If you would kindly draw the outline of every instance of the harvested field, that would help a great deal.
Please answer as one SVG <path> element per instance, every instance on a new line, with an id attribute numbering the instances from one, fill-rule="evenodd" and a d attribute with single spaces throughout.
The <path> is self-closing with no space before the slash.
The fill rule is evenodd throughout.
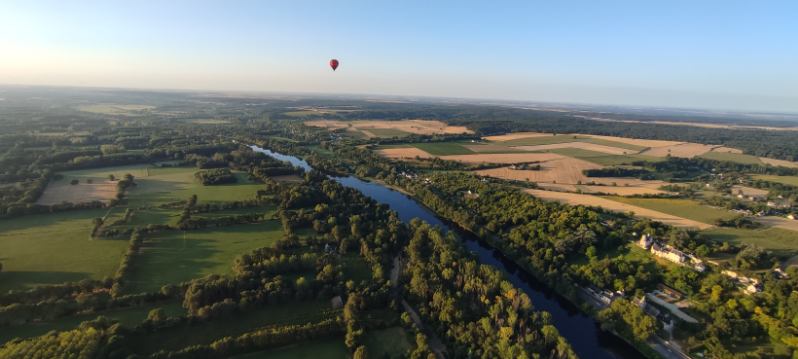
<path id="1" fill-rule="evenodd" d="M 605 140 L 609 141 L 618 142 L 644 147 L 659 147 L 672 146 L 677 145 L 683 143 L 683 142 L 660 140 L 639 139 L 620 137 L 613 136 L 591 135 L 586 135 L 592 138 Z"/>
<path id="2" fill-rule="evenodd" d="M 692 228 L 705 229 L 713 227 L 711 225 L 644 208 L 599 197 L 594 195 L 543 191 L 544 190 L 527 189 L 526 192 L 536 197 L 544 200 L 555 201 L 572 205 L 582 205 L 587 206 L 600 207 L 606 210 L 618 212 L 633 212 L 637 216 L 647 218 L 678 227 L 688 227 Z"/>
<path id="3" fill-rule="evenodd" d="M 666 157 L 670 155 L 674 157 L 692 158 L 709 152 L 717 146 L 692 143 L 683 143 L 675 145 L 653 148 L 643 152 L 640 154 L 657 157 Z"/>
<path id="4" fill-rule="evenodd" d="M 540 188 L 547 190 L 553 191 L 570 192 L 577 192 L 577 186 L 568 184 L 546 183 L 542 182 L 537 184 Z"/>
<path id="5" fill-rule="evenodd" d="M 512 148 L 527 151 L 544 151 L 553 149 L 572 148 L 582 149 L 592 151 L 616 155 L 620 155 L 636 153 L 636 151 L 620 148 L 584 142 L 567 142 L 563 143 L 551 144 L 544 145 L 522 146 L 516 146 Z"/>
<path id="6" fill-rule="evenodd" d="M 415 147 L 408 147 L 404 148 L 387 148 L 376 151 L 382 156 L 393 159 L 413 159 L 417 157 L 422 158 L 430 158 L 435 157 L 422 150 Z"/>
<path id="7" fill-rule="evenodd" d="M 504 154 L 481 154 L 459 155 L 442 156 L 441 159 L 450 160 L 467 163 L 505 163 L 509 164 L 542 161 L 546 161 L 564 159 L 562 156 L 550 153 L 508 153 Z M 588 164 L 594 168 L 600 168 L 600 167 L 592 164 Z M 575 160 L 574 161 L 584 162 L 585 161 Z M 529 171 L 532 172 L 541 172 L 539 171 Z"/>
<path id="8" fill-rule="evenodd" d="M 717 147 L 711 150 L 714 152 L 731 153 L 738 154 L 742 154 L 742 150 L 741 150 L 734 148 L 722 146 L 721 147 Z"/>
<path id="9" fill-rule="evenodd" d="M 783 160 L 760 157 L 759 159 L 766 164 L 774 166 L 778 166 L 790 168 L 798 168 L 798 162 L 795 162 Z"/>
<path id="10" fill-rule="evenodd" d="M 747 197 L 752 196 L 766 197 L 770 193 L 766 190 L 764 190 L 745 186 L 735 185 L 732 188 L 732 194 L 735 195 L 741 194 Z"/>
<path id="11" fill-rule="evenodd" d="M 487 136 L 482 138 L 486 140 L 500 142 L 518 139 L 524 138 L 541 137 L 554 136 L 550 133 L 530 132 L 514 132 L 516 133 L 511 133 L 503 135 Z"/>
<path id="12" fill-rule="evenodd" d="M 374 129 L 394 129 L 404 132 L 423 135 L 442 134 L 453 134 L 474 133 L 472 131 L 463 126 L 450 126 L 440 121 L 418 120 L 384 121 L 375 120 L 371 121 L 364 120 L 360 121 L 315 120 L 313 121 L 306 121 L 304 125 L 315 127 L 319 127 L 333 130 L 335 129 L 354 128 L 360 131 Z"/>
<path id="13" fill-rule="evenodd" d="M 76 185 L 71 185 L 67 178 L 50 182 L 42 195 L 36 203 L 42 205 L 50 205 L 59 204 L 65 202 L 76 203 L 83 203 L 95 201 L 99 201 L 108 202 L 115 197 L 117 192 L 116 181 L 101 180 L 97 180 L 93 183 L 86 183 L 83 181 Z"/>
<path id="14" fill-rule="evenodd" d="M 577 184 L 579 181 L 586 182 L 588 178 L 581 172 L 586 169 L 597 169 L 602 167 L 586 161 L 571 158 L 561 157 L 560 158 L 541 163 L 541 170 L 517 170 L 506 167 L 475 171 L 480 175 L 513 180 L 554 183 L 559 184 Z"/>
<path id="15" fill-rule="evenodd" d="M 798 220 L 791 220 L 783 217 L 773 216 L 765 216 L 763 217 L 757 217 L 756 221 L 766 226 L 771 227 L 775 227 L 787 230 L 794 231 L 798 232 Z"/>

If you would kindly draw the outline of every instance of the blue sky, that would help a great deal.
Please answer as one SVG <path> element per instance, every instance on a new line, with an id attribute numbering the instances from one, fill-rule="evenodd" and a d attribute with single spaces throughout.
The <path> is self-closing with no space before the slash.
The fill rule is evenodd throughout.
<path id="1" fill-rule="evenodd" d="M 415 95 L 564 102 L 798 112 L 798 1 L 562 1 L 477 2 L 414 1 L 31 1 L 0 2 L 0 83 L 190 89 Z M 325 65 L 331 56 L 341 59 L 341 68 L 333 74 Z"/>

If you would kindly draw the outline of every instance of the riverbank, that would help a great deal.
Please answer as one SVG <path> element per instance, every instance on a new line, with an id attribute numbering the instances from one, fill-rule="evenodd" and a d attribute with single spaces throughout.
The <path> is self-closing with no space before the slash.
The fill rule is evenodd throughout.
<path id="1" fill-rule="evenodd" d="M 494 237 L 484 238 L 468 227 L 449 218 L 444 217 L 424 204 L 422 200 L 413 193 L 401 187 L 387 183 L 375 178 L 369 178 L 369 180 L 387 187 L 408 196 L 424 208 L 434 214 L 437 218 L 458 231 L 458 234 L 465 234 L 472 239 L 479 241 L 501 253 L 503 259 L 511 262 L 522 271 L 545 285 L 563 300 L 567 301 L 585 315 L 593 319 L 598 324 L 602 323 L 597 318 L 598 310 L 592 305 L 581 298 L 579 294 L 580 286 L 561 277 L 555 279 L 547 278 L 529 263 L 522 262 L 506 255 L 507 248 L 502 245 L 500 240 Z M 634 348 L 648 359 L 666 359 L 651 346 L 623 336 L 612 330 L 606 331 Z"/>
<path id="2" fill-rule="evenodd" d="M 584 358 L 606 359 L 641 358 L 641 351 L 618 336 L 600 329 L 599 325 L 591 315 L 585 313 L 586 308 L 580 308 L 572 301 L 557 293 L 565 290 L 566 286 L 554 289 L 556 282 L 543 282 L 508 258 L 499 250 L 496 243 L 490 244 L 462 226 L 438 216 L 413 196 L 412 192 L 398 186 L 377 182 L 375 178 L 367 181 L 351 176 L 347 177 L 329 177 L 347 187 L 354 188 L 379 203 L 387 205 L 398 214 L 400 219 L 407 223 L 414 218 L 418 218 L 432 225 L 456 234 L 469 251 L 473 253 L 478 263 L 491 266 L 499 270 L 508 281 L 528 295 L 532 300 L 536 309 L 551 314 L 551 323 L 569 343 L 577 355 Z M 252 148 L 260 151 L 308 170 L 312 169 L 306 161 L 293 156 L 288 156 L 257 148 Z"/>

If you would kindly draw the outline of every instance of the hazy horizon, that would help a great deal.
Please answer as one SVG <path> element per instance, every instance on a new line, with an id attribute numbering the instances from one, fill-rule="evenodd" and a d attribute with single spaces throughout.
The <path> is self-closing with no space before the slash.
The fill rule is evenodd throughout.
<path id="1" fill-rule="evenodd" d="M 122 89 L 297 93 L 340 95 L 411 96 L 582 104 L 798 113 L 798 47 L 793 43 L 798 34 L 798 26 L 791 18 L 798 4 L 783 0 L 764 3 L 719 2 L 648 4 L 626 1 L 598 4 L 503 3 L 501 7 L 477 3 L 433 3 L 309 2 L 263 4 L 258 2 L 94 2 L 67 4 L 51 1 L 0 4 L 0 84 L 118 88 Z M 327 66 L 328 59 L 339 58 L 342 66 L 334 73 Z"/>

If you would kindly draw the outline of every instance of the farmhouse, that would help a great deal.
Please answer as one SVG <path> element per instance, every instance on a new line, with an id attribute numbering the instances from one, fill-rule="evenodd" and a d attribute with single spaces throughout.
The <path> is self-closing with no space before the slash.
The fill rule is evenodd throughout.
<path id="1" fill-rule="evenodd" d="M 702 273 L 706 268 L 702 261 L 693 255 L 683 252 L 669 245 L 658 242 L 650 234 L 643 234 L 638 243 L 640 247 L 649 251 L 656 256 L 678 264 L 688 266 Z"/>

